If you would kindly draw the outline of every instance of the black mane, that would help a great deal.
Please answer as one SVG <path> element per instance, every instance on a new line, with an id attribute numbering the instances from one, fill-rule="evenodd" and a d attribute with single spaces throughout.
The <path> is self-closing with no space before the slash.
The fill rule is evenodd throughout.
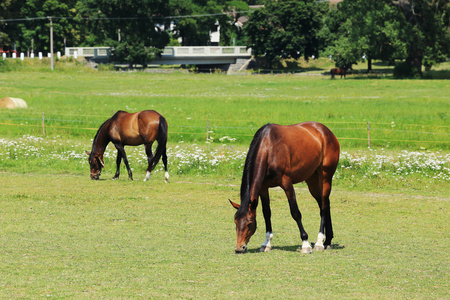
<path id="1" fill-rule="evenodd" d="M 96 152 L 98 147 L 100 147 L 98 139 L 100 138 L 100 134 L 114 117 L 115 115 L 114 116 L 109 119 L 108 119 L 101 125 L 96 134 L 93 141 L 93 145 L 92 148 L 91 153 L 95 153 Z"/>
<path id="2" fill-rule="evenodd" d="M 250 189 L 252 181 L 254 176 L 253 172 L 255 164 L 256 157 L 258 153 L 260 144 L 266 128 L 272 124 L 266 124 L 259 129 L 255 134 L 253 139 L 251 143 L 246 157 L 242 179 L 240 195 L 241 201 L 240 207 L 237 212 L 237 216 L 241 216 L 247 212 L 250 202 Z"/>

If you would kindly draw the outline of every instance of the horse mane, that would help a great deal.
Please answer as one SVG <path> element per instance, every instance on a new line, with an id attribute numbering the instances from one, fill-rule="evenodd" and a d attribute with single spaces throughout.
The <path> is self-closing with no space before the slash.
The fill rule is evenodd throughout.
<path id="1" fill-rule="evenodd" d="M 117 114 L 117 112 L 114 116 L 106 120 L 99 128 L 94 138 L 93 143 L 93 147 L 91 153 L 95 153 L 97 149 L 98 145 L 98 139 L 100 138 L 100 134 L 109 123 Z"/>
<path id="2" fill-rule="evenodd" d="M 264 135 L 264 131 L 272 124 L 266 124 L 259 129 L 255 134 L 251 143 L 246 157 L 242 179 L 241 188 L 240 192 L 241 202 L 240 207 L 237 212 L 237 215 L 241 216 L 246 213 L 247 213 L 250 202 L 250 189 L 252 180 L 254 176 L 253 172 L 254 170 L 256 157 L 257 157 L 262 138 Z"/>

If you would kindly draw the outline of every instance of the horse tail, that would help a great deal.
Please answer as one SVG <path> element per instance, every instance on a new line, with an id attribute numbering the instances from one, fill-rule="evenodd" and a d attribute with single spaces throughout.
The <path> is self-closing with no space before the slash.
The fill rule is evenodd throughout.
<path id="1" fill-rule="evenodd" d="M 255 175 L 254 172 L 256 160 L 259 151 L 260 145 L 262 140 L 265 135 L 266 129 L 272 124 L 266 124 L 259 129 L 255 134 L 250 145 L 245 161 L 240 193 L 241 199 L 241 204 L 239 211 L 243 213 L 247 212 L 250 201 L 250 190 L 252 181 Z"/>
<path id="2" fill-rule="evenodd" d="M 158 145 L 156 149 L 156 150 L 150 171 L 154 169 L 162 156 L 162 155 L 166 153 L 167 140 L 168 130 L 168 126 L 165 118 L 161 115 L 160 114 L 159 123 L 157 138 Z"/>

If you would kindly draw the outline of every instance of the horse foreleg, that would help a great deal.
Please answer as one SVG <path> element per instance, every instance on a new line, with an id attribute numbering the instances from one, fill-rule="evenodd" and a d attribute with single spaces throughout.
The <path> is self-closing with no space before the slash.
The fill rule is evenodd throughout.
<path id="1" fill-rule="evenodd" d="M 272 248 L 271 243 L 273 237 L 271 221 L 271 217 L 270 200 L 268 190 L 268 188 L 263 188 L 260 193 L 261 202 L 262 204 L 262 208 L 266 226 L 266 233 L 265 240 L 261 246 L 260 251 L 262 252 L 266 252 L 271 251 Z"/>
<path id="2" fill-rule="evenodd" d="M 120 167 L 122 156 L 120 151 L 117 152 L 116 165 L 116 172 L 113 178 L 112 179 L 114 180 L 119 178 L 120 172 Z"/>
<path id="3" fill-rule="evenodd" d="M 288 176 L 284 176 L 282 182 L 282 187 L 284 190 L 288 199 L 291 215 L 296 222 L 300 231 L 300 235 L 302 242 L 302 246 L 301 253 L 312 253 L 312 249 L 310 244 L 308 241 L 308 235 L 305 230 L 303 226 L 301 221 L 302 217 L 300 210 L 299 210 L 297 202 L 293 185 L 291 180 Z"/>
<path id="4" fill-rule="evenodd" d="M 124 148 L 124 146 L 120 144 L 115 144 L 116 149 L 117 149 L 121 156 L 127 169 L 129 178 L 131 180 L 133 180 L 133 177 L 131 169 L 128 162 Z"/>

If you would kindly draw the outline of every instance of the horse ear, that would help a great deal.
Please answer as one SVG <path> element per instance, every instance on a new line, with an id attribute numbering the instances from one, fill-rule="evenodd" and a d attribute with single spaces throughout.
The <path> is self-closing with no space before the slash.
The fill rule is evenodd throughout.
<path id="1" fill-rule="evenodd" d="M 240 205 L 234 202 L 229 199 L 230 204 L 236 209 L 239 209 Z"/>
<path id="2" fill-rule="evenodd" d="M 89 156 L 91 153 L 92 152 L 86 151 L 84 152 Z"/>

